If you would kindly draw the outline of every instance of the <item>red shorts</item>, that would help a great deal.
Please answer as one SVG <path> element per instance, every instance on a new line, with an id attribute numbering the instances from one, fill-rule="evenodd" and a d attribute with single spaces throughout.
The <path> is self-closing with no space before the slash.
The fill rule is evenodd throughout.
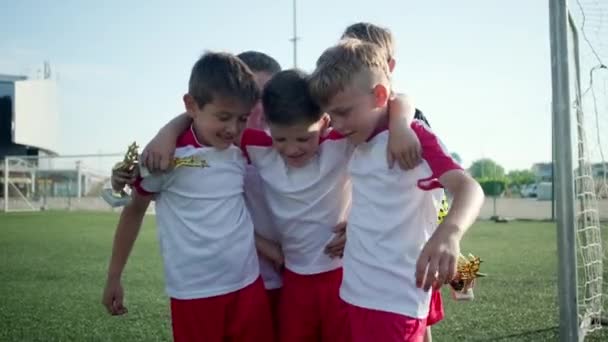
<path id="1" fill-rule="evenodd" d="M 267 289 L 266 291 L 269 301 L 270 308 L 273 325 L 275 332 L 278 333 L 279 321 L 279 314 L 278 310 L 279 306 L 281 291 L 281 287 L 276 289 Z"/>
<path id="2" fill-rule="evenodd" d="M 171 310 L 174 341 L 179 342 L 183 341 L 192 342 L 198 341 L 219 342 L 228 340 L 241 342 L 274 341 L 274 335 L 267 296 L 261 278 L 258 278 L 254 283 L 240 290 L 226 294 L 207 298 L 193 299 L 189 300 L 171 299 Z"/>
<path id="3" fill-rule="evenodd" d="M 345 303 L 347 316 L 347 328 L 344 335 L 347 340 L 351 342 L 374 342 L 378 341 L 389 342 L 419 342 L 423 341 L 426 330 L 426 319 L 417 319 L 394 313 L 364 308 Z"/>
<path id="4" fill-rule="evenodd" d="M 344 315 L 344 306 L 339 297 L 339 290 L 342 279 L 342 268 L 314 275 L 300 275 L 288 270 L 284 271 L 283 285 L 279 307 L 280 317 L 279 340 L 287 342 L 310 341 L 338 341 L 343 331 Z"/>
<path id="5" fill-rule="evenodd" d="M 430 326 L 434 325 L 444 319 L 444 311 L 442 302 L 442 298 L 440 290 L 432 290 L 432 296 L 431 296 L 429 312 L 427 317 L 426 326 Z"/>

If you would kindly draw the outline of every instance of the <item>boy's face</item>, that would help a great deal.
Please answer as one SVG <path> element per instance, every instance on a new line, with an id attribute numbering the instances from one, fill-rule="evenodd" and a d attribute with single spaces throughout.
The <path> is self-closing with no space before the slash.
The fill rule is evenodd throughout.
<path id="1" fill-rule="evenodd" d="M 354 84 L 347 87 L 331 99 L 324 110 L 330 115 L 333 128 L 346 137 L 354 144 L 359 144 L 366 141 L 371 135 L 376 128 L 379 118 L 381 112 L 376 109 L 385 105 L 388 98 L 387 89 L 381 84 L 367 90 Z"/>
<path id="2" fill-rule="evenodd" d="M 184 97 L 186 108 L 193 121 L 193 126 L 198 138 L 202 144 L 208 145 L 220 149 L 224 149 L 233 144 L 242 132 L 246 124 L 251 108 L 235 98 L 223 98 L 220 96 L 215 96 L 214 100 L 200 108 L 194 99 L 188 93 Z"/>
<path id="3" fill-rule="evenodd" d="M 302 123 L 291 125 L 285 125 L 269 124 L 270 133 L 273 139 L 273 146 L 278 152 L 288 166 L 297 168 L 305 166 L 314 156 L 317 152 L 319 147 L 320 138 L 329 125 L 329 119 L 327 116 L 323 116 L 319 121 L 312 123 Z"/>
<path id="4" fill-rule="evenodd" d="M 267 126 L 264 117 L 264 113 L 262 104 L 260 99 L 256 104 L 251 111 L 246 127 L 259 130 L 265 130 Z M 257 85 L 261 92 L 264 88 L 265 84 L 272 78 L 272 74 L 262 71 L 254 72 L 254 78 Z"/>

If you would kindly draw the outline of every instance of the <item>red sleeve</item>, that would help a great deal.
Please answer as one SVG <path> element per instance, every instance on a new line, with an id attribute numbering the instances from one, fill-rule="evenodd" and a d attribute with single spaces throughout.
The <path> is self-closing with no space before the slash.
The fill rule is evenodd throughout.
<path id="1" fill-rule="evenodd" d="M 272 146 L 272 138 L 265 132 L 260 130 L 250 129 L 245 129 L 242 134 L 240 147 L 242 151 L 248 162 L 248 163 L 252 163 L 251 162 L 246 146 L 262 146 L 267 147 Z"/>
<path id="2" fill-rule="evenodd" d="M 441 187 L 441 185 L 438 180 L 445 173 L 452 170 L 462 170 L 462 167 L 456 162 L 442 145 L 436 135 L 425 126 L 417 122 L 413 122 L 411 127 L 417 135 L 422 147 L 422 157 L 428 164 L 432 171 L 432 175 L 425 179 L 419 180 L 418 185 L 421 189 L 429 190 Z"/>

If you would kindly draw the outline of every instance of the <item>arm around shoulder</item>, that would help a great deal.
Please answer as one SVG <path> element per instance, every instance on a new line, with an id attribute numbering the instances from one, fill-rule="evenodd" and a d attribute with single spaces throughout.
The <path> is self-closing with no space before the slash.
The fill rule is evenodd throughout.
<path id="1" fill-rule="evenodd" d="M 191 126 L 192 120 L 187 113 L 182 113 L 163 126 L 156 135 L 146 146 L 142 154 L 142 162 L 146 168 L 152 172 L 167 171 L 171 166 L 178 137 Z"/>

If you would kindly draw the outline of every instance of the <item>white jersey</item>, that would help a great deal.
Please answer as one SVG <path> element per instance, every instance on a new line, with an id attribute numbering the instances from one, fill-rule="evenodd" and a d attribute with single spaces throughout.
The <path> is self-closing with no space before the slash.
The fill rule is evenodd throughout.
<path id="1" fill-rule="evenodd" d="M 170 297 L 180 299 L 203 298 L 225 294 L 239 290 L 254 282 L 259 276 L 258 258 L 255 249 L 253 224 L 245 204 L 243 193 L 246 160 L 238 147 L 232 146 L 223 150 L 200 145 L 191 127 L 178 139 L 175 157 L 191 163 L 186 166 L 181 166 L 165 174 L 149 176 L 136 183 L 135 189 L 142 194 L 156 193 L 156 216 L 160 248 L 164 263 L 166 290 Z"/>
<path id="2" fill-rule="evenodd" d="M 335 133 L 330 133 L 328 137 L 321 140 L 318 153 L 307 165 L 299 168 L 288 167 L 280 155 L 272 146 L 272 139 L 264 132 L 246 129 L 241 142 L 251 162 L 258 170 L 264 185 L 264 191 L 279 234 L 285 258 L 285 267 L 298 274 L 317 274 L 341 267 L 341 261 L 338 257 L 333 259 L 324 253 L 325 246 L 336 236 L 332 229 L 345 219 L 350 205 L 350 183 L 348 175 L 347 164 L 352 154 L 353 146 L 345 139 Z"/>
<path id="3" fill-rule="evenodd" d="M 353 187 L 351 212 L 348 221 L 347 240 L 344 256 L 344 272 L 340 295 L 346 302 L 360 307 L 395 313 L 415 318 L 427 318 L 431 293 L 415 287 L 415 265 L 422 248 L 437 225 L 437 215 L 441 197 L 437 192 L 439 177 L 448 171 L 461 169 L 444 149 L 431 131 L 415 121 L 412 126 L 422 145 L 423 162 L 412 170 L 404 171 L 399 168 L 388 169 L 386 159 L 388 134 L 386 130 L 379 132 L 368 141 L 357 146 L 349 166 Z"/>

